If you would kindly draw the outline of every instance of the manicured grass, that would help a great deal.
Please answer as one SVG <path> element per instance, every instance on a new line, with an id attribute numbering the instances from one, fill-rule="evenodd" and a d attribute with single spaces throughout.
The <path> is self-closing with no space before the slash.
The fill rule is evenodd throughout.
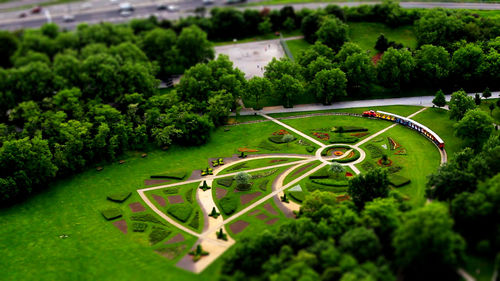
<path id="1" fill-rule="evenodd" d="M 287 117 L 292 116 L 297 116 L 309 114 L 324 113 L 335 112 L 354 113 L 361 114 L 365 111 L 370 110 L 379 110 L 388 112 L 403 116 L 407 116 L 417 111 L 423 107 L 417 106 L 411 106 L 395 105 L 390 106 L 365 107 L 354 108 L 338 109 L 327 110 L 313 111 L 292 112 L 280 113 L 273 113 L 268 115 L 275 118 Z"/>
<path id="2" fill-rule="evenodd" d="M 454 153 L 458 152 L 464 147 L 464 142 L 459 138 L 454 135 L 454 130 L 453 125 L 457 122 L 449 119 L 449 115 L 447 110 L 436 108 L 429 108 L 422 112 L 413 118 L 414 120 L 423 124 L 432 130 L 442 138 L 445 143 L 445 149 L 448 156 L 448 161 L 454 157 Z"/>
<path id="3" fill-rule="evenodd" d="M 364 50 L 369 50 L 371 55 L 375 55 L 377 52 L 374 47 L 378 37 L 382 34 L 390 41 L 394 41 L 398 43 L 401 43 L 406 47 L 413 49 L 417 47 L 416 37 L 412 26 L 403 26 L 395 28 L 391 28 L 386 25 L 381 23 L 361 22 L 349 22 L 349 34 L 351 41 L 359 45 Z"/>
<path id="4" fill-rule="evenodd" d="M 292 181 L 301 176 L 305 173 L 321 164 L 322 162 L 317 160 L 317 161 L 312 162 L 304 164 L 295 169 L 287 175 L 283 182 L 283 185 L 285 185 Z"/>
<path id="5" fill-rule="evenodd" d="M 360 147 L 368 154 L 364 162 L 355 166 L 363 172 L 368 171 L 363 164 L 368 161 L 372 167 L 379 167 L 377 161 L 381 158 L 377 157 L 372 158 L 367 146 L 371 144 L 379 148 L 383 153 L 387 154 L 392 163 L 391 167 L 399 166 L 403 168 L 396 174 L 410 179 L 412 181 L 409 184 L 397 189 L 404 194 L 409 196 L 410 203 L 414 205 L 420 206 L 425 203 L 425 186 L 427 182 L 427 176 L 436 171 L 440 163 L 440 155 L 436 146 L 430 141 L 415 131 L 400 125 L 390 129 L 367 143 L 364 144 Z M 391 137 L 408 151 L 406 155 L 394 155 L 395 150 L 390 150 L 387 137 Z M 380 137 L 383 141 L 376 142 Z"/>
<path id="6" fill-rule="evenodd" d="M 467 255 L 465 259 L 466 266 L 465 267 L 466 271 L 471 275 L 478 281 L 491 281 L 494 270 L 494 258 L 488 258 L 470 255 Z"/>
<path id="7" fill-rule="evenodd" d="M 483 99 L 481 104 L 480 104 L 479 108 L 487 113 L 493 118 L 496 124 L 500 124 L 500 108 L 496 106 L 496 104 L 498 100 L 498 98 L 493 98 L 495 99 L 489 99 L 485 100 Z M 490 111 L 489 106 L 490 104 L 494 104 L 495 106 L 494 110 L 492 111 Z"/>
<path id="8" fill-rule="evenodd" d="M 298 161 L 305 160 L 301 158 L 281 158 L 278 157 L 274 158 L 270 158 L 250 160 L 246 161 L 230 166 L 217 174 L 222 175 L 232 173 L 249 170 L 262 167 L 271 167 L 277 165 Z"/>
<path id="9" fill-rule="evenodd" d="M 302 39 L 293 39 L 295 40 L 290 40 L 286 41 L 291 53 L 295 59 L 298 57 L 301 51 L 306 49 L 311 46 L 306 40 Z"/>
<path id="10" fill-rule="evenodd" d="M 251 121 L 263 120 L 267 120 L 267 119 L 259 115 L 237 115 L 239 116 L 235 116 L 229 117 L 227 124 L 234 124 L 246 122 Z"/>

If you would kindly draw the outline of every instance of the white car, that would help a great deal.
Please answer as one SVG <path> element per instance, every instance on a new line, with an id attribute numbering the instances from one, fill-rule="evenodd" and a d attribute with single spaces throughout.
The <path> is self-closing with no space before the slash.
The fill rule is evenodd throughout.
<path id="1" fill-rule="evenodd" d="M 66 22 L 73 22 L 75 19 L 76 18 L 72 15 L 67 14 L 63 16 L 63 21 Z"/>
<path id="2" fill-rule="evenodd" d="M 130 10 L 122 10 L 120 13 L 121 16 L 123 17 L 127 17 L 131 16 L 133 12 Z"/>
<path id="3" fill-rule="evenodd" d="M 205 5 L 209 5 L 214 4 L 214 0 L 202 0 L 203 4 Z"/>
<path id="4" fill-rule="evenodd" d="M 179 7 L 175 5 L 168 5 L 167 7 L 167 11 L 172 12 L 174 12 L 179 10 Z"/>
<path id="5" fill-rule="evenodd" d="M 122 12 L 123 11 L 134 11 L 134 8 L 130 3 L 126 2 L 125 3 L 121 3 L 119 6 L 119 10 Z"/>

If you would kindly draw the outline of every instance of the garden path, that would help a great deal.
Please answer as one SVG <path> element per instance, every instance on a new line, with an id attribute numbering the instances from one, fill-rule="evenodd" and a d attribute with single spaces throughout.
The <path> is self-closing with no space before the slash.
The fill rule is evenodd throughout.
<path id="1" fill-rule="evenodd" d="M 297 134 L 318 145 L 321 147 L 325 147 L 326 145 L 309 136 L 298 130 L 278 120 L 263 113 L 260 113 L 260 115 L 272 121 L 281 126 L 286 128 L 291 131 L 292 131 Z"/>

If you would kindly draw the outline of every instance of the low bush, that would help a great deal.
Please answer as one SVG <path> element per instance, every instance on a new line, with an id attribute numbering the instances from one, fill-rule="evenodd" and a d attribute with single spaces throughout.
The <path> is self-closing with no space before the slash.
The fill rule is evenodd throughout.
<path id="1" fill-rule="evenodd" d="M 355 143 L 359 140 L 358 139 L 357 137 L 349 136 L 333 136 L 330 140 L 329 142 L 333 144 L 338 143 Z"/>
<path id="2" fill-rule="evenodd" d="M 277 169 L 274 169 L 260 173 L 252 175 L 251 176 L 252 179 L 257 179 L 267 177 L 277 172 L 279 170 Z"/>
<path id="3" fill-rule="evenodd" d="M 185 194 L 185 196 L 186 200 L 190 203 L 193 203 L 193 188 L 191 188 L 187 190 Z"/>
<path id="4" fill-rule="evenodd" d="M 306 149 L 306 151 L 310 153 L 314 151 L 315 151 L 316 148 L 312 146 L 307 146 Z"/>
<path id="5" fill-rule="evenodd" d="M 154 175 L 151 175 L 150 178 L 161 178 L 174 179 L 181 180 L 185 178 L 186 176 L 186 171 L 182 170 L 178 170 L 176 171 L 170 171 L 166 173 Z"/>
<path id="6" fill-rule="evenodd" d="M 270 141 L 277 144 L 281 144 L 286 143 L 285 138 L 282 136 L 272 136 L 268 138 L 269 140 Z M 295 140 L 296 138 L 294 137 L 290 142 Z"/>
<path id="7" fill-rule="evenodd" d="M 252 183 L 239 183 L 241 184 L 237 184 L 236 189 L 240 191 L 247 191 L 251 189 Z"/>
<path id="8" fill-rule="evenodd" d="M 269 179 L 265 179 L 259 183 L 258 188 L 263 191 L 266 191 L 267 189 L 267 185 L 269 181 Z"/>
<path id="9" fill-rule="evenodd" d="M 190 228 L 191 226 L 192 228 L 197 230 L 199 226 L 199 211 L 196 211 L 195 214 L 192 219 L 190 223 L 189 224 Z"/>
<path id="10" fill-rule="evenodd" d="M 306 183 L 306 188 L 309 192 L 313 192 L 317 190 L 320 191 L 326 191 L 336 193 L 341 193 L 346 192 L 348 187 L 346 186 L 328 186 L 311 183 Z"/>
<path id="11" fill-rule="evenodd" d="M 317 171 L 311 175 L 310 174 L 309 179 L 324 179 L 329 177 L 330 175 L 328 171 L 328 167 L 325 166 Z"/>
<path id="12" fill-rule="evenodd" d="M 101 213 L 103 215 L 106 220 L 112 220 L 118 218 L 122 216 L 122 211 L 118 208 L 107 208 L 109 209 L 102 210 Z"/>
<path id="13" fill-rule="evenodd" d="M 325 179 L 312 179 L 314 180 L 310 180 L 314 183 L 327 186 L 333 186 L 337 187 L 348 186 L 348 182 L 347 180 L 343 180 Z"/>
<path id="14" fill-rule="evenodd" d="M 280 151 L 281 149 L 281 148 L 271 143 L 267 140 L 262 140 L 257 147 L 263 149 L 263 150 L 274 151 Z"/>
<path id="15" fill-rule="evenodd" d="M 291 197 L 295 200 L 299 202 L 303 202 L 305 198 L 305 193 L 302 191 L 293 191 L 289 192 L 290 197 Z"/>
<path id="16" fill-rule="evenodd" d="M 229 178 L 225 178 L 219 179 L 217 180 L 217 184 L 222 185 L 220 186 L 230 187 L 233 183 L 234 179 L 231 177 Z"/>
<path id="17" fill-rule="evenodd" d="M 153 245 L 163 240 L 171 234 L 171 232 L 170 230 L 155 226 L 154 225 L 151 232 L 149 235 L 149 240 L 152 245 Z"/>
<path id="18" fill-rule="evenodd" d="M 411 182 L 411 180 L 403 176 L 395 174 L 390 174 L 388 177 L 389 183 L 395 187 L 401 187 Z"/>
<path id="19" fill-rule="evenodd" d="M 162 191 L 166 194 L 175 194 L 179 193 L 180 187 L 176 186 L 178 187 L 170 187 L 166 189 L 165 189 Z"/>
<path id="20" fill-rule="evenodd" d="M 129 218 L 133 221 L 149 222 L 158 224 L 163 225 L 165 225 L 165 223 L 161 221 L 151 214 L 143 214 L 139 215 L 134 215 Z"/>
<path id="21" fill-rule="evenodd" d="M 247 167 L 247 163 L 245 162 L 246 163 L 242 163 L 235 165 L 232 167 L 226 170 L 229 171 L 234 171 L 242 169 Z"/>
<path id="22" fill-rule="evenodd" d="M 146 229 L 148 225 L 146 224 L 148 223 L 138 222 L 133 222 L 132 224 L 132 228 L 133 232 L 144 232 Z"/>
<path id="23" fill-rule="evenodd" d="M 369 151 L 372 158 L 380 158 L 385 153 L 380 148 L 372 144 L 368 144 L 367 146 L 366 144 L 366 149 Z"/>
<path id="24" fill-rule="evenodd" d="M 120 193 L 109 195 L 107 197 L 108 200 L 115 202 L 121 203 L 128 199 L 131 195 L 131 192 L 123 192 L 125 193 Z"/>
<path id="25" fill-rule="evenodd" d="M 353 154 L 351 157 L 345 157 L 340 159 L 336 159 L 332 160 L 333 162 L 342 163 L 346 163 L 354 161 L 360 158 L 360 152 L 356 150 L 353 150 L 354 153 Z"/>
<path id="26" fill-rule="evenodd" d="M 219 203 L 223 212 L 227 215 L 233 214 L 238 205 L 238 202 L 236 197 L 228 196 L 224 197 L 219 201 Z"/>
<path id="27" fill-rule="evenodd" d="M 168 209 L 167 212 L 175 218 L 182 222 L 186 222 L 189 218 L 193 210 L 193 209 L 190 205 L 186 204 L 173 204 L 175 205 L 171 205 Z"/>
<path id="28" fill-rule="evenodd" d="M 336 129 L 331 131 L 335 132 L 339 132 L 339 131 L 347 133 L 350 132 L 365 132 L 369 130 L 366 128 L 359 127 L 353 126 L 342 126 L 342 130 L 339 130 L 340 127 L 334 128 Z"/>

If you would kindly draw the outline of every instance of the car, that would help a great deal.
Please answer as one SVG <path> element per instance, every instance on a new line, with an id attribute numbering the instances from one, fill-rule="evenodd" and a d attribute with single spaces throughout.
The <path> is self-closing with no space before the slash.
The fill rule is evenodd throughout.
<path id="1" fill-rule="evenodd" d="M 246 0 L 227 0 L 226 3 L 227 4 L 235 4 L 242 3 L 246 2 Z"/>
<path id="2" fill-rule="evenodd" d="M 167 11 L 172 12 L 174 12 L 179 10 L 179 7 L 175 5 L 168 5 L 167 7 Z"/>
<path id="3" fill-rule="evenodd" d="M 121 12 L 126 11 L 130 11 L 130 12 L 134 11 L 134 8 L 130 3 L 126 2 L 125 3 L 121 3 L 119 6 L 120 13 Z"/>
<path id="4" fill-rule="evenodd" d="M 73 22 L 75 19 L 76 18 L 72 15 L 67 14 L 63 16 L 63 21 L 66 22 Z"/>
<path id="5" fill-rule="evenodd" d="M 156 10 L 167 10 L 167 5 L 164 3 L 161 3 L 157 4 L 156 8 L 158 9 Z"/>
<path id="6" fill-rule="evenodd" d="M 124 17 L 128 17 L 132 15 L 132 11 L 130 10 L 124 10 L 120 11 L 120 16 Z"/>
<path id="7" fill-rule="evenodd" d="M 202 1 L 204 5 L 209 5 L 214 4 L 214 0 L 204 0 Z"/>
<path id="8" fill-rule="evenodd" d="M 37 14 L 41 12 L 42 8 L 41 6 L 38 6 L 34 7 L 31 11 L 32 14 Z"/>
<path id="9" fill-rule="evenodd" d="M 24 12 L 20 14 L 19 15 L 18 17 L 20 18 L 24 18 L 27 17 L 27 13 Z"/>

